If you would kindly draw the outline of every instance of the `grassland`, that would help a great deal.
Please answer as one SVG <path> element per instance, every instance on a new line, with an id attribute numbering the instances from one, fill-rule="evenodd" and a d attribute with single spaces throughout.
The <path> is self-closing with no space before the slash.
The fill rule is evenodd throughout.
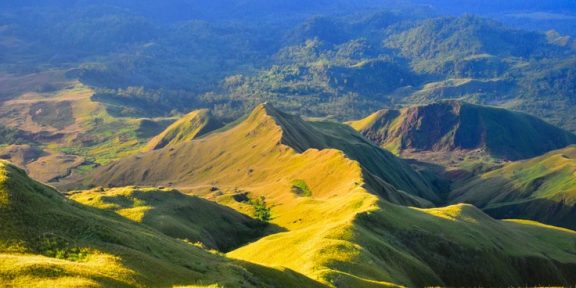
<path id="1" fill-rule="evenodd" d="M 66 71 L 52 71 L 48 73 L 33 74 L 26 77 L 11 79 L 11 83 L 21 88 L 6 91 L 10 97 L 0 105 L 0 124 L 11 129 L 16 129 L 27 135 L 22 144 L 30 145 L 43 152 L 39 155 L 18 164 L 30 171 L 36 179 L 47 182 L 57 181 L 74 173 L 81 173 L 91 169 L 97 165 L 101 165 L 138 152 L 150 138 L 158 133 L 172 121 L 168 119 L 146 119 L 114 117 L 108 113 L 108 107 L 92 99 L 95 91 L 76 80 L 69 80 L 64 76 Z M 33 85 L 25 88 L 20 81 L 38 82 L 40 86 L 51 85 L 52 89 L 40 89 Z"/>
<path id="2" fill-rule="evenodd" d="M 112 211 L 132 221 L 144 224 L 174 238 L 183 239 L 192 243 L 199 243 L 205 247 L 222 251 L 229 251 L 257 238 L 262 236 L 266 225 L 226 207 L 218 205 L 200 198 L 183 194 L 176 190 L 163 188 L 128 187 L 109 189 L 96 189 L 88 191 L 79 191 L 70 193 L 70 199 L 92 207 Z"/>
<path id="3" fill-rule="evenodd" d="M 432 209 L 434 200 L 429 193 L 434 193 L 426 179 L 403 161 L 369 143 L 350 128 L 340 124 L 327 122 L 307 122 L 295 116 L 285 114 L 270 105 L 261 105 L 240 122 L 190 142 L 130 157 L 98 169 L 75 184 L 114 186 L 138 185 L 173 186 L 186 193 L 200 195 L 249 215 L 252 210 L 246 199 L 265 198 L 271 210 L 271 223 L 284 230 L 260 239 L 227 253 L 229 257 L 271 267 L 286 267 L 329 286 L 344 287 L 431 286 L 522 285 L 565 285 L 573 282 L 576 269 L 576 236 L 574 232 L 527 222 L 497 221 L 470 205 L 459 205 Z M 304 197 L 293 191 L 295 186 L 300 190 L 310 192 Z"/>
<path id="4" fill-rule="evenodd" d="M 576 146 L 571 146 L 564 149 L 554 151 L 533 159 L 511 163 L 500 168 L 480 175 L 463 183 L 459 183 L 450 196 L 452 202 L 462 202 L 471 203 L 483 209 L 489 213 L 499 218 L 517 218 L 530 219 L 565 227 L 576 228 L 573 209 L 576 204 Z"/>
<path id="5" fill-rule="evenodd" d="M 316 287 L 318 284 L 296 273 L 285 270 L 276 270 L 252 264 L 232 261 L 180 240 L 175 239 L 126 219 L 114 213 L 91 208 L 69 200 L 53 189 L 36 182 L 27 177 L 25 172 L 2 160 L 0 164 L 0 256 L 0 285 L 20 287 L 44 287 L 48 286 L 69 287 L 91 287 L 98 286 L 137 287 L 191 285 L 208 286 L 214 284 L 237 287 L 275 287 L 279 282 L 284 287 Z"/>
<path id="6" fill-rule="evenodd" d="M 207 109 L 193 111 L 191 112 L 169 126 L 161 133 L 156 136 L 149 141 L 144 148 L 143 151 L 150 151 L 168 147 L 174 146 L 180 143 L 188 142 L 213 130 L 220 128 L 223 125 L 216 121 Z"/>

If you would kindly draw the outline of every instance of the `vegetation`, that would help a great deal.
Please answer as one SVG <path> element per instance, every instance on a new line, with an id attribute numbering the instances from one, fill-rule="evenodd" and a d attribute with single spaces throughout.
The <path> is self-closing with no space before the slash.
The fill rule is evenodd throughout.
<path id="1" fill-rule="evenodd" d="M 271 213 L 271 208 L 267 206 L 266 200 L 264 196 L 261 196 L 257 198 L 250 201 L 250 205 L 252 205 L 254 210 L 254 217 L 258 220 L 264 223 L 268 223 L 272 218 Z"/>
<path id="2" fill-rule="evenodd" d="M 183 239 L 192 243 L 200 243 L 207 248 L 227 252 L 263 235 L 262 231 L 258 222 L 244 215 L 200 198 L 183 194 L 177 190 L 164 188 L 124 187 L 122 188 L 102 189 L 97 188 L 89 191 L 81 191 L 70 193 L 70 199 L 95 208 L 110 210 L 132 221 L 146 225 L 174 238 Z M 261 210 L 267 210 L 265 202 L 259 202 Z M 264 211 L 256 219 L 263 221 Z"/>
<path id="3" fill-rule="evenodd" d="M 0 160 L 0 287 L 289 287 L 570 286 L 576 283 L 575 180 L 574 149 L 576 125 L 576 52 L 574 7 L 565 1 L 511 0 L 497 4 L 487 0 L 437 0 L 422 6 L 422 1 L 324 0 L 98 1 L 89 5 L 62 0 L 0 1 L 0 157 L 26 169 L 33 178 L 56 186 L 67 195 L 31 179 L 24 170 Z M 344 124 L 335 122 L 365 117 L 370 117 Z M 473 9 L 477 15 L 460 15 Z"/>
<path id="4" fill-rule="evenodd" d="M 576 180 L 575 176 L 576 166 L 576 146 L 571 146 L 564 149 L 553 151 L 542 156 L 527 160 L 507 164 L 498 169 L 484 173 L 478 176 L 457 184 L 451 195 L 451 202 L 456 203 L 462 202 L 471 203 L 497 218 L 509 218 L 530 219 L 550 224 L 576 229 L 576 223 L 574 219 L 574 207 L 576 203 Z"/>
<path id="5" fill-rule="evenodd" d="M 292 186 L 291 191 L 297 195 L 303 197 L 308 197 L 312 196 L 312 192 L 306 183 L 305 180 L 299 179 L 297 179 L 292 181 Z"/>
<path id="6" fill-rule="evenodd" d="M 164 131 L 153 138 L 149 141 L 144 149 L 148 151 L 160 149 L 166 147 L 170 147 L 182 143 L 190 141 L 222 126 L 221 124 L 211 116 L 209 110 L 199 110 L 191 112 L 169 126 Z"/>
<path id="7" fill-rule="evenodd" d="M 319 287 L 317 283 L 291 271 L 281 271 L 252 264 L 232 261 L 183 242 L 109 212 L 91 208 L 69 200 L 54 189 L 29 179 L 25 172 L 2 160 L 0 167 L 0 286 L 30 287 L 57 286 L 67 287 L 90 286 L 154 286 L 197 285 L 203 283 L 217 283 L 224 286 L 238 286 L 259 287 L 273 283 L 280 283 L 284 286 L 299 287 Z"/>
<path id="8" fill-rule="evenodd" d="M 530 223 L 498 222 L 472 206 L 458 205 L 441 208 L 430 208 L 442 201 L 433 191 L 429 178 L 414 170 L 410 165 L 368 142 L 352 129 L 342 124 L 327 122 L 305 121 L 298 117 L 281 112 L 269 104 L 258 106 L 249 116 L 231 126 L 211 133 L 199 140 L 124 159 L 96 170 L 79 182 L 118 186 L 129 185 L 172 185 L 192 194 L 201 195 L 245 213 L 254 213 L 254 207 L 246 202 L 246 194 L 274 210 L 269 225 L 281 227 L 282 233 L 269 235 L 229 252 L 226 256 L 267 266 L 287 267 L 330 286 L 367 286 L 384 287 L 396 285 L 413 286 L 447 285 L 453 286 L 492 285 L 503 283 L 510 285 L 560 285 L 573 282 L 572 269 L 575 235 L 572 231 Z M 293 192 L 294 179 L 301 179 L 313 193 L 310 197 L 300 197 Z M 529 267 L 544 267 L 533 275 L 525 274 Z M 396 204 L 423 207 L 415 208 L 402 207 Z M 470 271 L 482 275 L 475 279 Z M 191 157 L 196 161 L 178 161 Z"/>

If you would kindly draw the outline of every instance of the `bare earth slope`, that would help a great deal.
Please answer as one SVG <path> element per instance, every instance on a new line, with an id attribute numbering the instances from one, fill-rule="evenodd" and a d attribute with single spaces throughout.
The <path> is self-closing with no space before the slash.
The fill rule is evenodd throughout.
<path id="1" fill-rule="evenodd" d="M 369 139 L 381 146 L 401 154 L 405 150 L 421 151 L 444 152 L 481 150 L 489 156 L 499 159 L 508 160 L 525 159 L 541 155 L 552 150 L 563 148 L 571 144 L 576 144 L 576 135 L 570 133 L 529 115 L 491 107 L 468 104 L 460 101 L 447 101 L 423 106 L 417 106 L 399 110 L 382 110 L 362 120 L 348 123 Z"/>

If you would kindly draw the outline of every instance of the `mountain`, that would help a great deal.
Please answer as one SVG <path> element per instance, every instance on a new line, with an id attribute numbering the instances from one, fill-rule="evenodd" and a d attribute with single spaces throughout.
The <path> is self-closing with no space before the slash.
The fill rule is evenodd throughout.
<path id="1" fill-rule="evenodd" d="M 317 190 L 320 196 L 325 197 L 331 193 L 329 188 L 320 188 L 326 184 L 322 181 L 323 175 L 332 175 L 330 180 L 339 183 L 351 173 L 364 173 L 375 193 L 386 194 L 390 200 L 405 204 L 424 206 L 437 199 L 432 186 L 425 178 L 405 163 L 388 152 L 373 145 L 348 126 L 332 122 L 307 122 L 298 117 L 283 113 L 269 104 L 262 104 L 255 108 L 247 118 L 220 131 L 197 140 L 177 145 L 169 149 L 162 149 L 130 157 L 96 169 L 79 182 L 83 185 L 113 186 L 140 185 L 171 186 L 189 188 L 195 186 L 216 186 L 220 183 L 239 188 L 243 186 L 255 187 L 260 183 L 265 184 L 269 181 L 277 182 L 280 176 L 282 189 L 289 189 L 292 180 L 304 179 L 313 190 Z M 335 170 L 340 165 L 344 167 L 356 167 L 352 169 Z M 311 171 L 307 169 L 309 164 L 319 169 Z M 286 166 L 285 162 L 294 161 L 295 166 Z M 321 163 L 313 164 L 321 159 L 325 159 Z M 190 156 L 194 161 L 189 161 Z"/>
<path id="2" fill-rule="evenodd" d="M 264 233 L 264 227 L 261 223 L 245 215 L 239 213 L 231 209 L 200 198 L 183 194 L 176 190 L 163 188 L 129 187 L 108 189 L 95 189 L 87 191 L 79 191 L 68 194 L 68 198 L 88 206 L 113 211 L 129 220 L 147 225 L 173 238 L 184 239 L 193 243 L 201 243 L 208 248 L 223 251 L 228 251 L 261 237 Z"/>
<path id="3" fill-rule="evenodd" d="M 547 43 L 546 37 L 542 34 L 507 28 L 502 23 L 471 15 L 460 17 L 443 17 L 426 20 L 413 28 L 388 38 L 386 45 L 391 48 L 399 49 L 402 55 L 416 60 L 427 59 L 459 57 L 486 54 L 495 56 L 506 57 L 512 56 L 516 57 L 527 58 L 540 54 L 547 50 L 553 51 L 554 46 Z"/>
<path id="4" fill-rule="evenodd" d="M 127 158 L 96 169 L 74 184 L 113 186 L 135 185 L 174 186 L 186 194 L 202 196 L 246 214 L 256 216 L 255 199 L 264 199 L 271 213 L 270 224 L 282 229 L 277 233 L 266 236 L 229 252 L 228 257 L 267 266 L 289 268 L 327 285 L 339 287 L 438 286 L 513 285 L 562 285 L 572 282 L 576 264 L 574 241 L 576 234 L 572 231 L 526 221 L 497 221 L 471 205 L 457 205 L 441 208 L 431 208 L 439 201 L 434 185 L 404 161 L 370 143 L 350 127 L 335 122 L 305 121 L 299 117 L 281 112 L 268 103 L 258 106 L 242 120 L 198 139 Z M 528 273 L 535 266 L 538 272 Z"/>
<path id="5" fill-rule="evenodd" d="M 402 155 L 404 151 L 410 151 L 415 153 L 424 152 L 455 153 L 459 151 L 479 151 L 493 158 L 505 160 L 514 160 L 531 158 L 576 143 L 576 135 L 570 133 L 529 115 L 498 108 L 470 104 L 459 101 L 445 101 L 434 104 L 410 107 L 398 110 L 391 110 L 387 109 L 379 111 L 362 120 L 349 122 L 351 126 L 360 132 L 366 137 L 381 146 Z"/>
<path id="6" fill-rule="evenodd" d="M 135 223 L 112 213 L 88 207 L 67 199 L 54 189 L 28 178 L 24 171 L 5 161 L 0 161 L 0 170 L 0 286 L 33 287 L 56 286 L 65 287 L 112 286 L 119 287 L 193 285 L 200 283 L 218 283 L 222 285 L 258 287 L 266 286 L 273 287 L 280 283 L 294 287 L 315 287 L 320 285 L 294 272 L 275 270 L 251 264 L 232 261 Z"/>
<path id="7" fill-rule="evenodd" d="M 560 150 L 553 151 L 542 156 L 527 160 L 507 164 L 500 168 L 480 175 L 456 186 L 450 196 L 451 202 L 456 203 L 470 203 L 482 209 L 491 215 L 498 218 L 511 218 L 532 219 L 541 222 L 576 229 L 575 217 L 576 213 L 576 146 L 571 146 Z"/>
<path id="8" fill-rule="evenodd" d="M 189 141 L 206 133 L 221 127 L 223 125 L 213 118 L 213 117 L 208 110 L 199 110 L 191 112 L 169 126 L 161 133 L 150 140 L 144 148 L 144 151 L 148 151 L 161 149 L 161 148 L 174 146 L 177 144 Z"/>

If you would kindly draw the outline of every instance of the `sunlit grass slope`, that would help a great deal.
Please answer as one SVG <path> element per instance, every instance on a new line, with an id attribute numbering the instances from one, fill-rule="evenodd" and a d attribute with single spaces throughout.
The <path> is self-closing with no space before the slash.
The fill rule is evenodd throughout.
<path id="1" fill-rule="evenodd" d="M 176 145 L 177 144 L 190 141 L 204 134 L 220 127 L 221 127 L 221 124 L 211 116 L 209 111 L 205 109 L 193 111 L 183 117 L 168 127 L 161 133 L 150 140 L 144 148 L 144 151 L 148 151 L 155 150 Z"/>
<path id="2" fill-rule="evenodd" d="M 185 195 L 174 189 L 134 187 L 125 187 L 109 189 L 96 189 L 71 193 L 69 198 L 83 204 L 97 208 L 111 210 L 135 222 L 142 223 L 177 239 L 184 239 L 194 243 L 199 242 L 208 248 L 226 251 L 236 248 L 262 235 L 264 228 L 263 224 L 245 215 L 239 213 L 234 210 L 194 196 Z"/>
<path id="3" fill-rule="evenodd" d="M 384 287 L 392 285 L 403 285 L 415 287 L 428 286 L 486 286 L 567 285 L 575 281 L 576 261 L 575 232 L 554 227 L 547 227 L 538 223 L 504 222 L 493 219 L 471 205 L 457 205 L 444 208 L 420 209 L 399 206 L 381 201 L 370 209 L 348 210 L 349 219 L 338 222 L 328 220 L 306 228 L 270 236 L 229 253 L 231 257 L 252 261 L 265 265 L 282 265 L 319 279 L 338 287 Z"/>
<path id="4" fill-rule="evenodd" d="M 576 146 L 571 146 L 564 149 L 554 151 L 539 157 L 524 161 L 511 163 L 501 168 L 478 176 L 465 183 L 461 184 L 453 191 L 451 196 L 452 202 L 464 202 L 471 203 L 483 209 L 493 216 L 500 218 L 518 218 L 531 219 L 555 225 L 576 229 Z"/>
<path id="5" fill-rule="evenodd" d="M 278 287 L 278 283 L 282 283 L 281 287 L 313 287 L 317 284 L 291 271 L 266 268 L 252 264 L 231 261 L 180 240 L 175 239 L 125 219 L 113 213 L 91 208 L 69 200 L 53 189 L 32 180 L 21 170 L 2 160 L 0 167 L 0 286 L 33 287 L 165 287 L 176 285 L 194 285 L 205 286 L 213 284 L 234 287 Z"/>
<path id="6" fill-rule="evenodd" d="M 286 231 L 267 236 L 228 253 L 230 257 L 265 265 L 287 267 L 326 284 L 338 287 L 384 287 L 397 285 L 416 286 L 443 285 L 455 286 L 522 285 L 563 285 L 574 281 L 571 275 L 576 275 L 576 235 L 572 232 L 532 223 L 522 224 L 494 220 L 473 207 L 464 205 L 430 209 L 433 191 L 422 177 L 401 160 L 369 143 L 350 128 L 339 124 L 320 122 L 306 122 L 297 117 L 284 114 L 269 105 L 261 105 L 240 123 L 190 142 L 132 157 L 98 169 L 90 177 L 83 179 L 85 185 L 121 186 L 138 185 L 175 186 L 188 193 L 196 193 L 250 214 L 250 208 L 243 199 L 264 196 L 272 211 L 272 222 Z M 395 204 L 422 207 L 409 208 Z"/>
<path id="7" fill-rule="evenodd" d="M 427 180 L 400 159 L 370 143 L 352 129 L 343 124 L 320 122 L 306 122 L 298 117 L 282 113 L 267 103 L 257 107 L 245 120 L 230 128 L 221 130 L 200 139 L 172 147 L 126 158 L 96 170 L 81 181 L 83 185 L 112 186 L 143 185 L 172 186 L 186 188 L 202 186 L 229 189 L 236 188 L 251 191 L 256 189 L 269 194 L 290 191 L 294 180 L 303 180 L 312 192 L 312 198 L 329 198 L 338 189 L 351 190 L 362 185 L 365 179 L 371 191 L 397 203 L 429 207 L 431 201 L 436 200 L 436 195 Z M 294 199 L 298 195 L 288 195 Z"/>
<path id="8" fill-rule="evenodd" d="M 552 150 L 563 148 L 571 144 L 576 144 L 576 135 L 570 133 L 529 115 L 491 107 L 474 105 L 458 101 L 444 101 L 433 104 L 411 107 L 399 110 L 381 110 L 361 120 L 348 123 L 355 129 L 379 145 L 399 154 L 406 150 L 451 152 L 457 150 L 480 150 L 497 159 L 512 160 L 525 159 L 541 155 Z"/>

